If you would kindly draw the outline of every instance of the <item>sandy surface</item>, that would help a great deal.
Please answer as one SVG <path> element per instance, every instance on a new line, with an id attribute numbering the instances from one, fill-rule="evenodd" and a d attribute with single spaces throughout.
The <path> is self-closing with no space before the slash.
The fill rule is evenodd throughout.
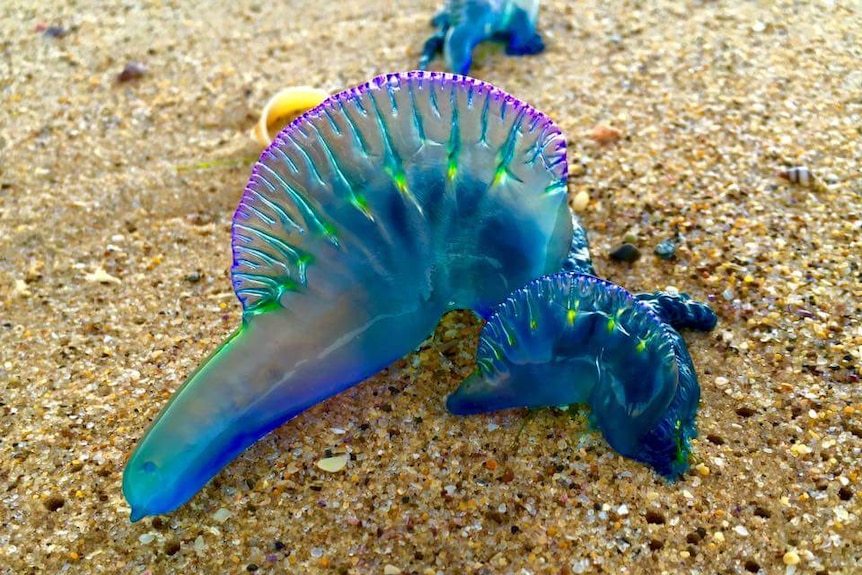
<path id="1" fill-rule="evenodd" d="M 467 314 L 449 316 L 422 348 L 373 379 L 305 413 L 245 452 L 187 505 L 172 514 L 131 524 L 120 488 L 122 466 L 138 438 L 184 377 L 239 323 L 239 307 L 228 284 L 230 219 L 257 152 L 246 137 L 257 110 L 280 87 L 304 83 L 334 91 L 416 64 L 436 2 L 287 2 L 228 1 L 214 7 L 183 2 L 120 3 L 108 9 L 93 1 L 35 4 L 10 0 L 0 12 L 0 573 L 577 573 L 581 572 L 850 573 L 862 570 L 862 409 L 860 299 L 862 295 L 862 8 L 858 2 L 544 2 L 540 21 L 549 49 L 539 57 L 516 59 L 492 52 L 472 71 L 552 116 L 570 138 L 571 192 L 590 194 L 584 218 L 599 273 L 636 291 L 673 286 L 714 303 L 721 324 L 713 334 L 686 334 L 703 386 L 695 467 L 681 481 L 669 485 L 641 464 L 618 457 L 577 418 L 552 410 L 456 419 L 445 412 L 443 399 L 471 369 L 478 324 Z M 789 185 L 774 177 L 777 168 L 805 164 L 821 179 L 816 189 Z M 632 235 L 644 256 L 633 265 L 612 262 L 606 254 Z M 596 124 L 612 125 L 624 133 L 619 144 L 599 148 L 587 136 Z M 345 449 L 354 455 L 344 471 L 327 474 L 315 462 Z M 129 61 L 141 61 L 149 72 L 137 81 L 118 85 L 114 79 Z M 683 237 L 674 262 L 652 255 L 655 244 L 679 234 Z M 64 25 L 67 35 L 50 38 L 41 28 Z"/>

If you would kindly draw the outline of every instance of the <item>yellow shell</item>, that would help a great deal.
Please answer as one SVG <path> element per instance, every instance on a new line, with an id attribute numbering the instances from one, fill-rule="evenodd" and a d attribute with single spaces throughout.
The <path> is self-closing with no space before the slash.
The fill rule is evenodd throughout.
<path id="1" fill-rule="evenodd" d="M 265 147 L 269 145 L 280 130 L 301 114 L 318 105 L 330 95 L 326 92 L 320 89 L 304 86 L 286 88 L 275 94 L 264 107 L 259 120 L 251 132 L 251 137 Z"/>

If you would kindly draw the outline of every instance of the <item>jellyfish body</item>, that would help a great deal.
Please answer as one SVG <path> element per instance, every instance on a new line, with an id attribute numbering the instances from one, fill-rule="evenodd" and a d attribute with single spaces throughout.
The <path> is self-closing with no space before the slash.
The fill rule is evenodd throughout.
<path id="1" fill-rule="evenodd" d="M 155 420 L 128 461 L 122 486 L 134 519 L 173 510 L 193 496 L 214 475 L 259 438 L 311 406 L 367 378 L 414 349 L 432 331 L 444 311 L 463 307 L 485 316 L 509 292 L 561 267 L 572 242 L 572 219 L 566 203 L 566 161 L 564 137 L 547 117 L 490 85 L 469 78 L 446 74 L 416 72 L 383 76 L 329 98 L 285 128 L 259 159 L 234 217 L 232 283 L 243 308 L 242 326 L 188 378 Z"/>
<path id="2" fill-rule="evenodd" d="M 601 431 L 611 447 L 623 455 L 646 463 L 665 476 L 675 478 L 688 467 L 689 440 L 696 435 L 695 420 L 700 391 L 694 369 L 683 339 L 671 324 L 708 330 L 715 326 L 715 314 L 706 306 L 683 296 L 662 293 L 637 296 L 614 284 L 583 273 L 563 272 L 538 279 L 516 291 L 493 311 L 480 335 L 476 369 L 447 400 L 447 407 L 453 414 L 466 415 L 517 407 L 541 407 L 586 404 L 591 408 L 590 422 Z"/>

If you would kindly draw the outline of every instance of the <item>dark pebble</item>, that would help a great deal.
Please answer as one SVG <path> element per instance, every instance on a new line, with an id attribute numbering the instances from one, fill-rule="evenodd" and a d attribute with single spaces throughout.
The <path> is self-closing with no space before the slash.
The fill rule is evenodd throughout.
<path id="1" fill-rule="evenodd" d="M 762 518 L 767 519 L 771 517 L 771 512 L 767 509 L 761 506 L 757 506 L 754 511 L 754 515 Z"/>
<path id="2" fill-rule="evenodd" d="M 674 241 L 670 240 L 664 240 L 657 245 L 654 251 L 655 255 L 664 260 L 669 260 L 675 258 L 675 253 L 676 245 Z"/>
<path id="3" fill-rule="evenodd" d="M 853 490 L 849 487 L 843 486 L 839 489 L 838 494 L 839 498 L 843 501 L 848 501 L 852 498 L 853 494 Z"/>
<path id="4" fill-rule="evenodd" d="M 175 540 L 170 540 L 165 543 L 164 550 L 165 554 L 169 556 L 175 555 L 180 549 L 180 543 Z"/>
<path id="5" fill-rule="evenodd" d="M 505 520 L 504 515 L 494 509 L 490 509 L 485 512 L 485 517 L 501 525 Z"/>
<path id="6" fill-rule="evenodd" d="M 755 409 L 748 406 L 743 406 L 736 409 L 736 414 L 742 417 L 748 418 L 752 416 L 756 413 Z"/>
<path id="7" fill-rule="evenodd" d="M 117 76 L 117 82 L 123 83 L 139 79 L 146 75 L 147 71 L 146 67 L 138 62 L 129 62 Z"/>
<path id="8" fill-rule="evenodd" d="M 48 511 L 54 512 L 60 509 L 65 505 L 65 501 L 63 497 L 57 496 L 50 496 L 43 503 L 45 507 Z"/>
<path id="9" fill-rule="evenodd" d="M 62 26 L 50 26 L 44 30 L 43 35 L 47 37 L 54 38 L 63 38 L 69 34 L 69 30 Z"/>
<path id="10" fill-rule="evenodd" d="M 649 542 L 649 548 L 654 551 L 656 551 L 662 549 L 664 545 L 664 541 L 659 539 L 651 539 Z"/>
<path id="11" fill-rule="evenodd" d="M 634 245 L 630 243 L 624 243 L 610 253 L 610 258 L 615 261 L 630 263 L 637 261 L 641 256 L 639 249 Z"/>
<path id="12" fill-rule="evenodd" d="M 255 564 L 252 563 L 252 564 L 247 565 L 246 570 L 249 572 L 255 572 L 259 570 L 259 567 Z"/>
<path id="13" fill-rule="evenodd" d="M 664 524 L 666 521 L 665 515 L 660 512 L 653 510 L 647 510 L 645 517 L 649 524 Z"/>
<path id="14" fill-rule="evenodd" d="M 714 434 L 708 434 L 706 437 L 709 442 L 714 444 L 717 445 L 722 445 L 726 442 L 725 441 L 721 436 Z"/>
<path id="15" fill-rule="evenodd" d="M 279 541 L 275 541 L 274 544 L 274 548 L 276 551 L 280 551 L 284 549 L 285 548 L 285 544 L 283 542 Z"/>
<path id="16" fill-rule="evenodd" d="M 510 529 L 511 533 L 513 534 L 517 534 L 520 530 L 520 528 L 516 525 L 512 525 Z"/>
<path id="17" fill-rule="evenodd" d="M 760 567 L 759 563 L 753 560 L 747 559 L 744 564 L 745 569 L 750 572 L 755 573 L 759 572 L 761 567 Z"/>

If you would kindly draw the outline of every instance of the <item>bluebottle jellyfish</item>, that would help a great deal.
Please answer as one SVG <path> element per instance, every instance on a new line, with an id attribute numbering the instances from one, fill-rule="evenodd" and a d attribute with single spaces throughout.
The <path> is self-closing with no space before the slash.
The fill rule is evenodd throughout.
<path id="1" fill-rule="evenodd" d="M 243 309 L 241 325 L 179 388 L 139 442 L 124 470 L 123 492 L 131 507 L 131 520 L 172 511 L 195 495 L 212 477 L 258 439 L 310 407 L 376 373 L 420 345 L 448 309 L 464 308 L 485 315 L 510 292 L 563 266 L 572 240 L 572 218 L 566 202 L 566 157 L 564 136 L 549 118 L 499 89 L 471 78 L 441 73 L 412 72 L 381 76 L 361 86 L 336 94 L 292 122 L 276 137 L 257 162 L 234 217 L 232 283 Z"/>
<path id="2" fill-rule="evenodd" d="M 546 48 L 541 37 L 536 31 L 539 6 L 539 0 L 447 0 L 443 8 L 431 21 L 436 31 L 425 43 L 419 67 L 425 69 L 438 53 L 442 52 L 448 70 L 461 74 L 467 74 L 472 64 L 472 55 L 475 47 L 485 40 L 504 42 L 507 54 L 517 56 L 538 54 Z"/>
<path id="3" fill-rule="evenodd" d="M 701 392 L 691 358 L 678 329 L 712 330 L 718 319 L 710 307 L 683 294 L 664 292 L 633 294 L 618 285 L 595 277 L 589 259 L 583 258 L 565 271 L 539 278 L 515 292 L 496 308 L 481 331 L 477 355 L 477 368 L 447 400 L 447 407 L 453 414 L 468 415 L 516 407 L 589 405 L 591 425 L 599 429 L 611 447 L 622 455 L 648 464 L 664 477 L 676 478 L 688 468 L 690 441 L 696 434 L 695 417 Z M 576 228 L 576 236 L 585 236 L 582 229 Z"/>

